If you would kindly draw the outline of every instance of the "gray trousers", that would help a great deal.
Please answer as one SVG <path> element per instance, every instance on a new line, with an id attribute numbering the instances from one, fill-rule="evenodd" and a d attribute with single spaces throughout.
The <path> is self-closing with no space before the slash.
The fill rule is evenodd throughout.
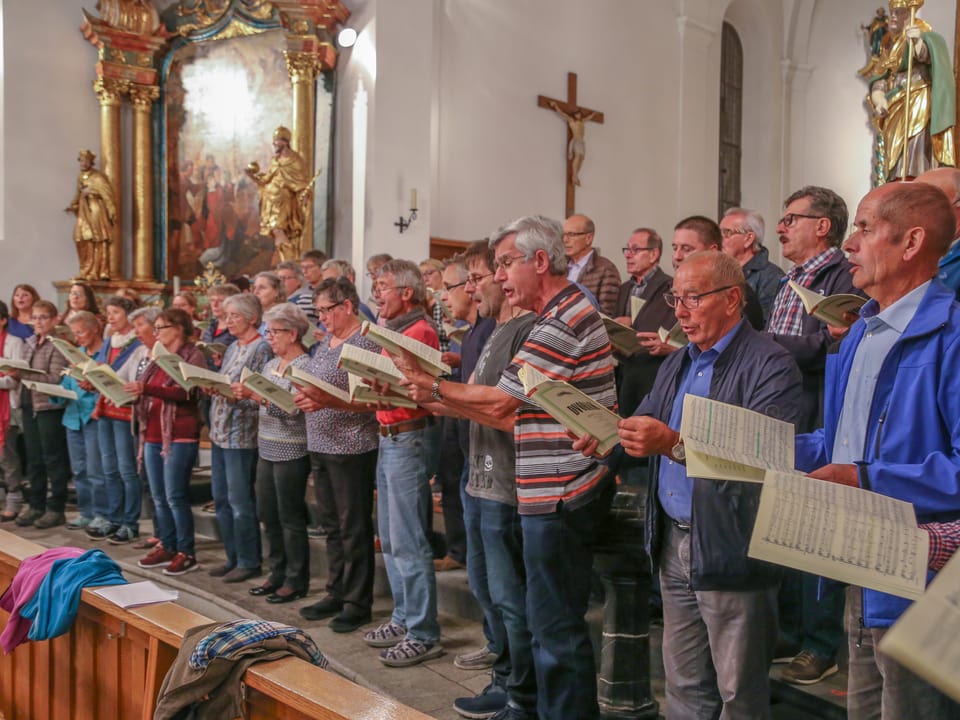
<path id="1" fill-rule="evenodd" d="M 6 486 L 7 493 L 20 493 L 23 480 L 23 469 L 21 459 L 17 447 L 21 431 L 22 424 L 21 409 L 11 410 L 10 425 L 5 436 L 4 448 L 0 454 L 0 478 Z"/>
<path id="2" fill-rule="evenodd" d="M 768 675 L 777 635 L 777 588 L 749 591 L 694 591 L 690 586 L 690 535 L 667 521 L 667 531 L 660 566 L 660 578 L 663 601 L 663 657 L 666 680 L 666 720 L 762 720 L 770 717 L 770 692 Z"/>
<path id="3" fill-rule="evenodd" d="M 880 628 L 859 628 L 862 615 L 862 588 L 850 586 L 846 591 L 846 624 L 848 636 L 849 658 L 847 709 L 849 720 L 901 720 L 907 718 L 921 718 L 925 720 L 957 720 L 960 716 L 960 706 L 935 688 L 892 659 L 875 650 L 887 630 Z"/>

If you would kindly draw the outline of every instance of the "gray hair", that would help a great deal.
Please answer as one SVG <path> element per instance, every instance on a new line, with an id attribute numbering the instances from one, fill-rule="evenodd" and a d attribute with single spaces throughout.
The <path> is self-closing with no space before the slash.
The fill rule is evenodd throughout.
<path id="1" fill-rule="evenodd" d="M 352 282 L 356 283 L 356 273 L 354 268 L 348 261 L 340 259 L 330 259 L 323 263 L 321 270 L 324 271 L 331 269 L 335 269 L 339 276 L 344 276 Z"/>
<path id="2" fill-rule="evenodd" d="M 458 281 L 461 282 L 466 280 L 468 274 L 468 270 L 466 266 L 464 254 L 462 253 L 458 253 L 443 262 L 444 270 L 451 267 L 456 268 Z"/>
<path id="3" fill-rule="evenodd" d="M 280 278 L 276 273 L 269 271 L 264 271 L 257 273 L 254 277 L 254 282 L 260 278 L 266 279 L 276 291 L 278 294 L 277 302 L 282 302 L 287 299 L 284 287 Z"/>
<path id="4" fill-rule="evenodd" d="M 743 217 L 743 224 L 748 231 L 754 234 L 753 250 L 756 252 L 763 246 L 763 241 L 765 233 L 765 222 L 762 214 L 757 211 L 745 208 L 734 207 L 726 210 L 723 217 L 738 215 Z"/>
<path id="5" fill-rule="evenodd" d="M 548 257 L 550 275 L 565 276 L 567 272 L 567 262 L 563 240 L 563 227 L 557 220 L 537 215 L 520 218 L 497 230 L 490 238 L 490 244 L 494 249 L 509 235 L 516 234 L 515 246 L 523 255 L 524 260 L 531 260 L 538 250 L 544 251 Z"/>
<path id="6" fill-rule="evenodd" d="M 296 339 L 299 343 L 309 329 L 309 322 L 303 310 L 298 306 L 292 303 L 284 302 L 276 305 L 265 313 L 263 320 L 268 323 L 275 322 L 284 326 L 283 329 L 296 330 Z"/>
<path id="7" fill-rule="evenodd" d="M 839 247 L 844 240 L 848 224 L 848 211 L 845 201 L 835 192 L 827 188 L 816 186 L 806 186 L 791 194 L 784 202 L 784 209 L 796 200 L 807 198 L 810 204 L 809 213 L 829 219 L 831 224 L 830 231 L 826 237 L 829 247 Z"/>
<path id="8" fill-rule="evenodd" d="M 208 297 L 211 296 L 216 296 L 225 298 L 240 293 L 240 289 L 234 283 L 224 283 L 219 285 L 215 285 L 209 288 L 207 292 Z"/>
<path id="9" fill-rule="evenodd" d="M 129 319 L 131 323 L 138 318 L 142 317 L 145 321 L 151 325 L 154 325 L 162 311 L 159 307 L 151 306 L 146 306 L 136 310 L 129 315 Z"/>
<path id="10" fill-rule="evenodd" d="M 257 297 L 250 293 L 241 293 L 227 297 L 222 304 L 225 313 L 233 309 L 250 323 L 259 326 L 262 318 L 262 307 Z"/>
<path id="11" fill-rule="evenodd" d="M 72 325 L 75 323 L 80 323 L 91 329 L 100 329 L 100 320 L 91 312 L 85 310 L 81 310 L 74 313 L 68 321 L 68 325 Z"/>
<path id="12" fill-rule="evenodd" d="M 280 270 L 288 270 L 294 272 L 297 280 L 302 284 L 305 279 L 299 263 L 291 261 L 281 261 L 275 268 L 275 272 L 278 274 Z"/>
<path id="13" fill-rule="evenodd" d="M 411 301 L 414 305 L 424 305 L 426 294 L 426 287 L 418 266 L 409 260 L 395 259 L 383 264 L 378 271 L 378 277 L 388 274 L 392 275 L 397 287 L 404 287 L 409 288 L 414 292 Z"/>
<path id="14" fill-rule="evenodd" d="M 711 249 L 694 252 L 687 256 L 678 266 L 677 270 L 693 262 L 701 262 L 708 265 L 711 273 L 711 283 L 714 289 L 724 287 L 739 287 L 741 291 L 740 310 L 746 306 L 746 281 L 740 262 L 732 256 L 718 250 Z"/>

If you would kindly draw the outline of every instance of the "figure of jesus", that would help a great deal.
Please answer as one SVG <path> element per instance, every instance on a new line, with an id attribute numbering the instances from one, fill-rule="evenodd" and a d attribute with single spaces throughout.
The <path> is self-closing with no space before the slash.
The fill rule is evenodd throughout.
<path id="1" fill-rule="evenodd" d="M 571 163 L 571 181 L 573 185 L 580 186 L 579 173 L 585 157 L 585 123 L 599 114 L 595 110 L 585 114 L 577 109 L 571 116 L 564 112 L 554 100 L 548 104 L 556 112 L 567 122 L 572 137 L 568 146 L 568 159 Z"/>

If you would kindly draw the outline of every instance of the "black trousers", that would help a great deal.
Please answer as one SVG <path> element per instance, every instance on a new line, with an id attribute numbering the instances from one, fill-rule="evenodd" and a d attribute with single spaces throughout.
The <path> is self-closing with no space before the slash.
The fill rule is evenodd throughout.
<path id="1" fill-rule="evenodd" d="M 263 524 L 268 546 L 269 583 L 281 583 L 295 591 L 306 590 L 309 585 L 309 545 L 307 533 L 307 509 L 305 499 L 307 480 L 310 468 L 309 457 L 305 456 L 296 460 L 276 462 L 259 458 L 257 467 L 256 484 L 257 510 Z"/>
<path id="2" fill-rule="evenodd" d="M 326 532 L 326 544 L 328 559 L 328 576 L 326 591 L 331 596 L 369 613 L 372 605 L 374 569 L 373 493 L 376 481 L 377 449 L 366 453 L 351 455 L 310 454 L 314 478 L 315 498 L 318 508 L 320 524 Z"/>
<path id="3" fill-rule="evenodd" d="M 64 409 L 51 409 L 34 413 L 32 405 L 23 405 L 23 436 L 25 444 L 27 463 L 26 476 L 30 486 L 27 495 L 32 510 L 61 512 L 65 509 L 67 494 L 67 484 L 70 477 L 70 468 L 65 430 L 62 424 Z M 50 494 L 49 501 L 47 497 L 48 485 Z"/>

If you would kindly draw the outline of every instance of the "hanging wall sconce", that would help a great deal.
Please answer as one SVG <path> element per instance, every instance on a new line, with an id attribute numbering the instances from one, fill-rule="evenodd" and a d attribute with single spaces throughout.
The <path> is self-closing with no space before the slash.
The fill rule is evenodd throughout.
<path id="1" fill-rule="evenodd" d="M 405 218 L 402 214 L 397 221 L 393 224 L 398 227 L 401 234 L 410 226 L 417 216 L 417 192 L 416 188 L 411 189 L 410 204 L 410 212 L 409 217 Z"/>

